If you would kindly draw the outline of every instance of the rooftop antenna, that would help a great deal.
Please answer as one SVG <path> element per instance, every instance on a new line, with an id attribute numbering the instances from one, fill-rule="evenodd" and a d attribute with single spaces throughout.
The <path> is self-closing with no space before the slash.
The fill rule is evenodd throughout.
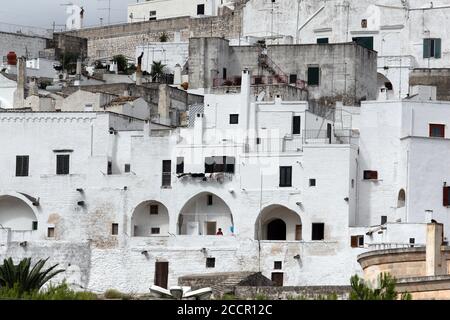
<path id="1" fill-rule="evenodd" d="M 111 0 L 97 0 L 101 2 L 103 1 L 107 1 L 108 3 L 108 7 L 102 8 L 97 9 L 99 10 L 107 10 L 108 12 L 108 25 L 112 24 L 111 23 Z"/>

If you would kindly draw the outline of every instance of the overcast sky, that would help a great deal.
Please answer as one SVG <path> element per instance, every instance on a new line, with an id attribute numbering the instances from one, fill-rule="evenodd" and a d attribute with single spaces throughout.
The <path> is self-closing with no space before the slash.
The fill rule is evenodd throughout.
<path id="1" fill-rule="evenodd" d="M 0 13 L 0 25 L 2 25 L 2 30 L 6 28 L 8 24 L 14 24 L 46 28 L 50 29 L 54 20 L 58 24 L 64 24 L 67 18 L 66 9 L 62 4 L 72 3 L 84 7 L 85 11 L 85 25 L 100 25 L 100 20 L 98 19 L 102 16 L 104 23 L 107 23 L 108 17 L 108 10 L 99 10 L 99 9 L 108 7 L 108 0 L 1 0 Z M 111 23 L 127 22 L 127 3 L 136 3 L 136 0 L 111 0 Z"/>

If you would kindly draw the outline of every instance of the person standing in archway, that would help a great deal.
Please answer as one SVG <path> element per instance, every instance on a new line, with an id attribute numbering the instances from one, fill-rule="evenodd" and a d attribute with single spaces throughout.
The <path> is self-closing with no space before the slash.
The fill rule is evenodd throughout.
<path id="1" fill-rule="evenodd" d="M 223 236 L 223 233 L 221 228 L 219 228 L 216 234 L 217 235 Z"/>

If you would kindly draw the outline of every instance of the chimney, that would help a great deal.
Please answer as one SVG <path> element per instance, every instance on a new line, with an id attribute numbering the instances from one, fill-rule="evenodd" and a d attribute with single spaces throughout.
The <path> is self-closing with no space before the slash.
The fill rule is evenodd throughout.
<path id="1" fill-rule="evenodd" d="M 17 88 L 14 94 L 14 108 L 23 108 L 24 106 L 25 95 L 26 75 L 26 58 L 24 57 L 19 57 L 17 63 Z"/>
<path id="2" fill-rule="evenodd" d="M 198 113 L 195 115 L 194 128 L 194 144 L 203 144 L 203 130 L 204 122 L 203 124 L 204 118 L 204 114 L 202 113 Z"/>
<path id="3" fill-rule="evenodd" d="M 426 248 L 426 276 L 434 276 L 443 275 L 447 274 L 446 265 L 446 260 L 441 248 L 443 241 L 443 224 L 439 223 L 427 223 Z"/>
<path id="4" fill-rule="evenodd" d="M 181 85 L 182 81 L 182 74 L 181 66 L 178 64 L 176 64 L 174 71 L 174 85 Z"/>

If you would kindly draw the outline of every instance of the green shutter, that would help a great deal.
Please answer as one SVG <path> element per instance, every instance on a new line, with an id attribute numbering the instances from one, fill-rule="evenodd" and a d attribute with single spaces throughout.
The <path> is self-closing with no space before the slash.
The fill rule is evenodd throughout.
<path id="1" fill-rule="evenodd" d="M 431 52 L 431 43 L 430 39 L 423 39 L 423 58 L 430 58 Z"/>
<path id="2" fill-rule="evenodd" d="M 435 52 L 434 57 L 437 58 L 441 58 L 441 39 L 434 39 L 435 47 Z"/>

